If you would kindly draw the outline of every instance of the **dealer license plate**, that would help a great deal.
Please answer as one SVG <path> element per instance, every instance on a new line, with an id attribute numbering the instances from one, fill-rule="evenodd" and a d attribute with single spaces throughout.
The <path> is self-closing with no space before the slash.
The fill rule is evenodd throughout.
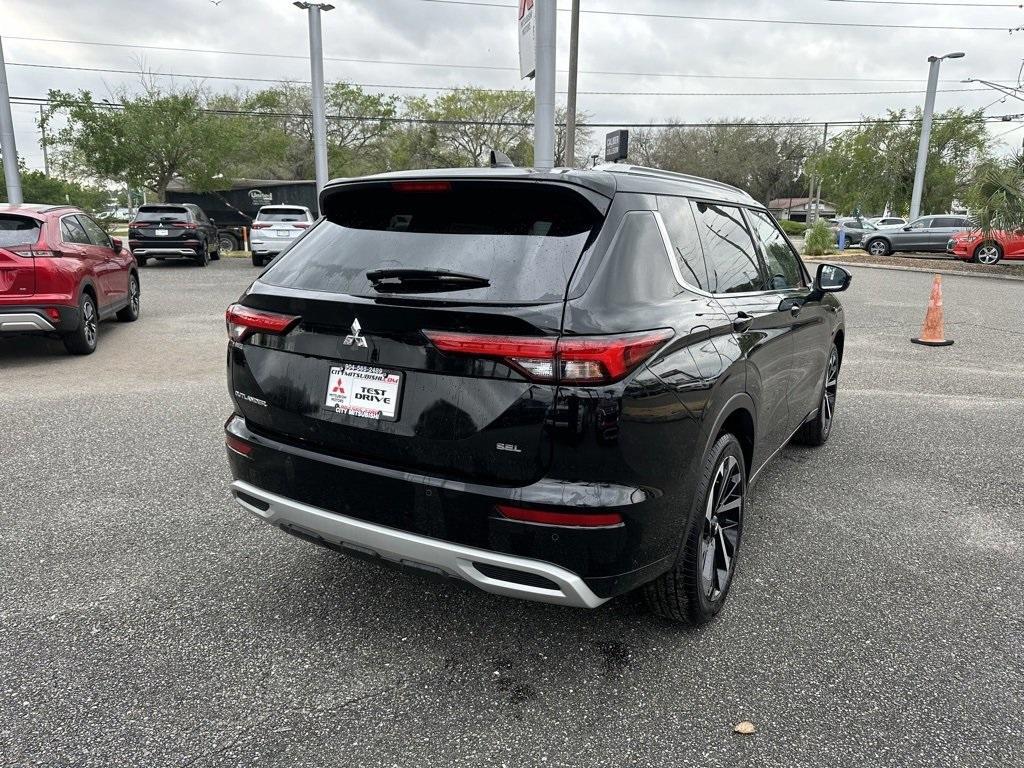
<path id="1" fill-rule="evenodd" d="M 155 235 L 158 236 L 167 236 L 168 234 L 168 230 L 166 229 L 159 229 L 159 228 L 155 230 Z"/>
<path id="2" fill-rule="evenodd" d="M 347 364 L 340 367 L 331 367 L 325 399 L 325 407 L 338 413 L 378 420 L 396 420 L 400 399 L 402 375 L 375 367 L 355 364 Z"/>

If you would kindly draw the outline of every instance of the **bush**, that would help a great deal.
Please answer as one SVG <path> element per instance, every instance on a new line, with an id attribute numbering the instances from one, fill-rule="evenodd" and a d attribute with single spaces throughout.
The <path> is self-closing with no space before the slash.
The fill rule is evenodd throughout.
<path id="1" fill-rule="evenodd" d="M 803 235 L 807 228 L 806 223 L 789 220 L 779 220 L 780 226 L 787 235 Z"/>
<path id="2" fill-rule="evenodd" d="M 807 231 L 805 237 L 804 251 L 805 255 L 818 256 L 835 252 L 835 236 L 826 221 L 822 219 L 818 219 Z"/>

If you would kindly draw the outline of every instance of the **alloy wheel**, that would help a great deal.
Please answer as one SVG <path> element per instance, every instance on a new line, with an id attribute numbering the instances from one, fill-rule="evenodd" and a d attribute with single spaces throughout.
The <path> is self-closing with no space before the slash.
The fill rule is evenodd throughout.
<path id="1" fill-rule="evenodd" d="M 741 535 L 744 506 L 744 488 L 741 465 L 733 455 L 726 455 L 717 466 L 708 495 L 700 549 L 701 584 L 704 595 L 710 601 L 717 600 L 728 587 L 735 569 L 735 560 Z"/>
<path id="2" fill-rule="evenodd" d="M 976 253 L 978 262 L 982 264 L 995 264 L 999 259 L 999 251 L 996 245 L 987 244 L 979 247 Z"/>
<path id="3" fill-rule="evenodd" d="M 838 384 L 839 364 L 838 351 L 834 346 L 830 354 L 827 369 L 825 386 L 821 405 L 822 423 L 822 431 L 826 436 L 830 431 L 832 424 L 836 402 Z"/>
<path id="4" fill-rule="evenodd" d="M 882 256 L 886 255 L 887 248 L 883 240 L 874 240 L 869 245 L 869 252 L 873 255 L 878 256 Z"/>
<path id="5" fill-rule="evenodd" d="M 138 281 L 136 277 L 132 276 L 129 285 L 129 299 L 132 312 L 137 315 L 140 309 L 140 293 Z"/>
<path id="6" fill-rule="evenodd" d="M 82 310 L 83 312 L 83 319 L 84 333 L 86 340 L 90 347 L 96 343 L 97 333 L 97 320 L 95 307 L 91 300 L 87 299 L 83 304 Z"/>

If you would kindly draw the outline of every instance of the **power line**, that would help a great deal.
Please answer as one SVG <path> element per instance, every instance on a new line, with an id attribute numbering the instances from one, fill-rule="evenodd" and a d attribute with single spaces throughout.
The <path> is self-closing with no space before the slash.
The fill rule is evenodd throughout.
<path id="1" fill-rule="evenodd" d="M 1005 27 L 985 26 L 967 27 L 959 26 L 900 24 L 826 21 L 783 19 L 747 18 L 691 15 L 651 12 L 584 9 L 580 11 L 586 14 L 622 17 L 631 17 L 741 23 L 794 25 L 828 27 L 845 27 L 883 29 L 932 30 L 951 31 L 988 31 L 1011 32 L 1024 30 L 1024 27 Z M 518 8 L 515 4 L 480 2 L 480 0 L 416 0 L 420 2 L 442 5 L 458 5 L 501 9 Z M 558 8 L 566 13 L 568 9 Z"/>
<path id="2" fill-rule="evenodd" d="M 984 7 L 997 8 L 1014 8 L 1019 9 L 1024 8 L 1024 4 L 1018 3 L 1006 3 L 984 2 L 977 3 L 965 2 L 926 2 L 922 0 L 826 0 L 830 2 L 835 2 L 871 5 L 896 5 L 942 7 L 957 7 L 980 8 Z"/>
<path id="3" fill-rule="evenodd" d="M 797 75 L 737 74 L 719 74 L 684 72 L 654 72 L 611 70 L 580 70 L 580 74 L 607 76 L 653 77 L 738 80 L 775 80 L 861 82 L 893 82 L 924 83 L 923 78 L 885 78 L 863 77 Z M 304 61 L 309 60 L 307 56 L 265 52 L 202 48 L 185 48 L 134 43 L 119 43 L 22 36 L 5 36 L 4 40 L 9 40 L 161 51 L 287 59 Z M 519 72 L 518 66 L 511 66 L 387 59 L 375 59 L 356 57 L 326 57 L 326 61 L 392 66 L 405 66 L 447 69 L 466 69 L 490 71 Z M 942 82 L 959 82 L 959 80 L 946 80 Z"/>
<path id="4" fill-rule="evenodd" d="M 711 127 L 816 127 L 825 125 L 843 127 L 877 124 L 910 124 L 918 121 L 915 117 L 901 118 L 863 118 L 855 120 L 818 120 L 759 121 L 661 122 L 593 122 L 579 123 L 579 127 L 600 128 L 649 128 L 653 129 Z M 532 127 L 534 123 L 527 121 L 451 120 L 447 119 L 357 115 L 327 115 L 328 120 L 342 121 L 398 123 L 437 125 L 470 125 Z M 198 112 L 226 116 L 248 116 L 266 118 L 289 118 L 310 119 L 311 113 L 281 112 L 268 112 L 253 110 L 236 110 L 199 108 Z M 36 106 L 41 104 L 48 106 L 55 102 L 47 97 L 34 97 L 12 96 L 12 103 Z M 980 117 L 983 123 L 1005 123 L 1024 122 L 1021 115 L 993 115 Z M 120 111 L 127 105 L 114 102 L 101 102 L 93 106 Z M 938 122 L 957 118 L 934 117 L 934 121 Z M 70 102 L 71 105 L 84 105 L 89 102 Z"/>
<path id="5" fill-rule="evenodd" d="M 601 91 L 579 90 L 580 95 L 603 96 L 686 97 L 723 97 L 740 96 L 744 97 L 763 96 L 777 97 L 796 96 L 835 96 L 921 94 L 923 89 L 894 89 L 888 90 L 837 91 L 743 92 L 662 91 Z M 277 83 L 286 82 L 279 79 L 212 75 L 193 73 L 163 73 L 134 70 L 13 62 L 8 62 L 7 66 L 141 76 L 178 77 L 183 78 L 223 80 L 245 82 Z M 362 88 L 447 91 L 452 92 L 472 90 L 500 93 L 531 93 L 531 91 L 520 89 L 504 89 L 469 86 L 439 86 L 390 83 L 347 83 Z M 948 88 L 937 91 L 944 93 L 987 91 L 989 88 Z M 294 82 L 308 85 L 308 81 L 299 80 Z"/>

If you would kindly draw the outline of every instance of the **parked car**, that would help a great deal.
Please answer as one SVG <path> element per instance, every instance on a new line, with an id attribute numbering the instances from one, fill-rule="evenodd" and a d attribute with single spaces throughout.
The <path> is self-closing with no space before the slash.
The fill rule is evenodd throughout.
<path id="1" fill-rule="evenodd" d="M 139 317 L 141 289 L 135 260 L 117 238 L 110 238 L 92 218 L 79 209 L 69 206 L 0 204 L 0 333 L 34 333 L 55 335 L 61 338 L 68 351 L 75 354 L 91 354 L 97 347 L 99 322 L 112 316 L 124 322 L 134 322 Z"/>
<path id="2" fill-rule="evenodd" d="M 836 243 L 838 243 L 839 227 L 842 222 L 846 232 L 846 240 L 847 246 L 853 246 L 859 244 L 865 233 L 877 231 L 877 227 L 866 220 L 855 217 L 845 217 L 833 220 L 829 225 L 835 238 Z"/>
<path id="3" fill-rule="evenodd" d="M 253 266 L 262 267 L 298 238 L 316 220 L 308 207 L 290 205 L 267 205 L 260 208 L 252 225 L 250 247 Z"/>
<path id="4" fill-rule="evenodd" d="M 126 207 L 116 208 L 105 210 L 96 214 L 95 219 L 100 220 L 121 221 L 126 222 L 130 221 L 132 217 L 132 210 Z"/>
<path id="5" fill-rule="evenodd" d="M 868 219 L 869 222 L 879 228 L 898 227 L 902 227 L 907 225 L 907 220 L 903 218 L 889 216 L 891 217 L 876 217 Z"/>
<path id="6" fill-rule="evenodd" d="M 973 224 L 968 217 L 953 215 L 930 215 L 917 218 L 909 224 L 901 228 L 881 230 L 861 239 L 861 247 L 873 255 L 882 256 L 897 252 L 945 252 L 948 241 L 954 233 L 972 228 Z"/>
<path id="7" fill-rule="evenodd" d="M 719 612 L 732 583 L 743 530 L 748 485 L 791 436 L 814 446 L 827 441 L 832 428 L 845 334 L 842 308 L 832 293 L 846 289 L 852 277 L 840 267 L 821 265 L 812 281 L 793 246 L 764 206 L 733 186 L 682 175 L 616 164 L 592 170 L 545 173 L 509 168 L 401 172 L 332 182 L 321 194 L 321 219 L 262 274 L 227 311 L 229 388 L 236 408 L 225 426 L 234 497 L 243 508 L 290 533 L 338 550 L 466 580 L 489 592 L 564 605 L 592 607 L 642 586 L 654 611 L 673 619 L 703 623 Z"/>
<path id="8" fill-rule="evenodd" d="M 986 264 L 995 264 L 1004 259 L 1011 260 L 1024 259 L 1024 232 L 1010 232 L 998 230 L 986 234 L 976 229 L 960 232 L 949 239 L 946 250 L 960 260 Z"/>
<path id="9" fill-rule="evenodd" d="M 140 266 L 146 266 L 149 259 L 188 258 L 205 267 L 210 260 L 220 259 L 220 248 L 216 226 L 196 204 L 149 204 L 140 206 L 135 218 L 129 225 L 129 245 Z"/>

